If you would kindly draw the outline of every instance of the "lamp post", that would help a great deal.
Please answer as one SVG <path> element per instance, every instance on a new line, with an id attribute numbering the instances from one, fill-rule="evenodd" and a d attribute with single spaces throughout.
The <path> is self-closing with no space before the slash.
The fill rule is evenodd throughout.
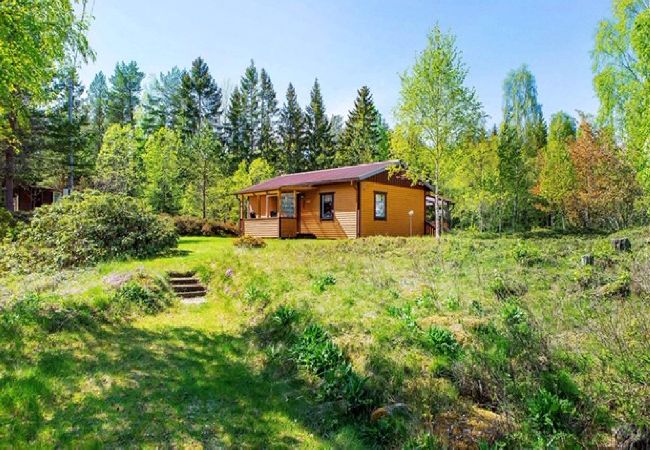
<path id="1" fill-rule="evenodd" d="M 409 218 L 409 231 L 411 237 L 412 235 L 412 221 L 414 213 L 413 209 L 408 212 Z"/>

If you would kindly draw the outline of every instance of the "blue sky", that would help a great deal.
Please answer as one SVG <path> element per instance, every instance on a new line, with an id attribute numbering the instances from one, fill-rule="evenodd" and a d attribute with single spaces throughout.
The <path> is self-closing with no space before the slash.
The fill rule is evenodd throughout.
<path id="1" fill-rule="evenodd" d="M 365 84 L 369 86 L 380 111 L 392 124 L 392 113 L 399 95 L 399 75 L 410 66 L 426 42 L 427 33 L 436 22 L 445 30 L 453 32 L 469 70 L 467 84 L 474 86 L 489 118 L 488 125 L 500 121 L 502 82 L 509 70 L 526 63 L 536 77 L 539 97 L 546 118 L 557 110 L 595 112 L 598 104 L 593 92 L 590 54 L 597 22 L 610 14 L 610 0 L 443 0 L 386 2 L 366 0 L 245 1 L 173 0 L 95 0 L 89 38 L 97 56 L 96 61 L 82 68 L 82 79 L 88 85 L 97 71 L 102 70 L 109 76 L 118 60 L 135 60 L 147 75 L 169 70 L 173 66 L 188 67 L 196 56 L 203 56 L 218 83 L 235 86 L 251 58 L 269 73 L 282 103 L 288 82 L 294 82 L 301 104 L 306 105 L 315 76 L 320 81 L 328 113 L 347 115 L 359 87 Z"/>

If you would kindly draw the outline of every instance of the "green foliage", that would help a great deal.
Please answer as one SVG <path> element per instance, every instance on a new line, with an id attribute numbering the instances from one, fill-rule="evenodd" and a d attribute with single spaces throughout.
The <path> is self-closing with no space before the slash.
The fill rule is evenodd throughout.
<path id="1" fill-rule="evenodd" d="M 312 286 L 315 292 L 320 293 L 324 292 L 328 287 L 336 284 L 336 279 L 332 274 L 326 273 L 327 274 L 322 274 L 315 278 L 312 284 Z"/>
<path id="2" fill-rule="evenodd" d="M 282 153 L 281 164 L 281 171 L 288 173 L 294 173 L 302 171 L 308 166 L 308 162 L 305 158 L 304 148 L 305 144 L 305 119 L 304 114 L 298 102 L 297 95 L 291 82 L 287 88 L 286 101 L 280 111 L 279 128 L 279 133 L 281 144 Z"/>
<path id="3" fill-rule="evenodd" d="M 527 290 L 526 286 L 515 281 L 507 278 L 504 275 L 496 273 L 488 283 L 489 290 L 500 300 L 504 300 L 513 297 L 518 297 L 524 295 Z"/>
<path id="4" fill-rule="evenodd" d="M 353 109 L 350 111 L 337 147 L 335 162 L 337 166 L 354 165 L 378 160 L 383 135 L 378 126 L 381 122 L 379 113 L 374 102 L 368 86 L 362 86 L 357 93 Z"/>
<path id="5" fill-rule="evenodd" d="M 456 48 L 455 36 L 443 33 L 437 25 L 429 34 L 427 47 L 419 54 L 412 68 L 402 75 L 402 84 L 399 103 L 396 112 L 397 124 L 391 140 L 391 145 L 394 155 L 407 165 L 408 176 L 414 180 L 429 180 L 435 184 L 436 193 L 448 183 L 453 171 L 442 170 L 452 159 L 457 150 L 470 138 L 479 132 L 483 116 L 481 105 L 477 98 L 474 90 L 464 85 L 468 71 L 461 59 L 460 53 Z"/>
<path id="6" fill-rule="evenodd" d="M 428 344 L 433 351 L 441 355 L 454 359 L 458 357 L 461 351 L 461 346 L 449 329 L 433 326 L 427 332 Z"/>
<path id="7" fill-rule="evenodd" d="M 108 94 L 108 123 L 135 126 L 135 111 L 140 102 L 141 83 L 144 77 L 144 73 L 140 71 L 136 62 L 132 61 L 128 63 L 124 62 L 117 62 L 114 73 L 110 78 L 111 85 Z"/>
<path id="8" fill-rule="evenodd" d="M 203 219 L 192 216 L 173 216 L 172 219 L 177 232 L 181 236 L 236 236 L 239 230 L 233 225 L 210 219 Z"/>
<path id="9" fill-rule="evenodd" d="M 144 180 L 143 173 L 142 150 L 142 136 L 139 130 L 129 125 L 114 124 L 108 128 L 103 138 L 103 142 L 97 157 L 94 180 L 95 186 L 103 191 L 134 196 L 141 195 Z"/>
<path id="10" fill-rule="evenodd" d="M 289 327 L 297 320 L 299 316 L 298 311 L 291 307 L 286 305 L 281 305 L 272 313 L 271 318 L 274 324 L 279 327 L 284 328 Z"/>
<path id="11" fill-rule="evenodd" d="M 8 235 L 15 225 L 15 221 L 12 215 L 6 209 L 2 208 L 0 210 L 0 243 L 4 237 Z"/>
<path id="12" fill-rule="evenodd" d="M 516 244 L 512 251 L 514 259 L 519 263 L 523 265 L 529 266 L 533 266 L 540 263 L 544 262 L 541 252 L 538 248 L 526 242 L 527 241 L 519 240 Z"/>
<path id="13" fill-rule="evenodd" d="M 250 303 L 263 303 L 261 304 L 268 303 L 271 297 L 269 293 L 264 289 L 254 284 L 250 284 L 246 289 L 244 293 L 244 299 Z"/>
<path id="14" fill-rule="evenodd" d="M 102 194 L 91 191 L 87 191 L 69 196 L 50 206 L 39 208 L 29 224 L 20 231 L 15 242 L 7 244 L 5 248 L 6 252 L 2 262 L 8 268 L 15 271 L 47 270 L 85 265 L 116 258 L 139 257 L 153 256 L 176 246 L 177 236 L 172 223 L 156 215 L 140 200 L 116 194 Z"/>
<path id="15" fill-rule="evenodd" d="M 573 417 L 576 413 L 574 405 L 568 400 L 561 398 L 545 389 L 541 388 L 528 402 L 528 417 L 537 429 L 542 432 L 549 434 L 553 434 L 559 431 L 570 430 Z"/>
<path id="16" fill-rule="evenodd" d="M 179 92 L 178 93 L 180 110 L 178 119 L 185 135 L 192 135 L 205 127 L 216 131 L 219 125 L 222 112 L 222 92 L 209 72 L 209 67 L 202 58 L 198 57 L 193 62 L 189 72 L 185 71 L 181 76 Z"/>
<path id="17" fill-rule="evenodd" d="M 160 128 L 147 139 L 144 148 L 143 159 L 146 178 L 146 183 L 144 189 L 144 195 L 154 210 L 162 213 L 173 214 L 179 211 L 180 204 L 180 194 L 181 190 L 180 169 L 178 158 L 178 154 L 182 144 L 180 139 L 174 131 L 166 128 Z"/>
<path id="18" fill-rule="evenodd" d="M 307 167 L 313 170 L 328 168 L 332 167 L 335 152 L 334 139 L 331 123 L 327 116 L 318 79 L 315 79 L 310 95 L 310 102 L 306 108 L 304 117 L 305 123 L 305 134 L 304 138 L 307 150 Z"/>

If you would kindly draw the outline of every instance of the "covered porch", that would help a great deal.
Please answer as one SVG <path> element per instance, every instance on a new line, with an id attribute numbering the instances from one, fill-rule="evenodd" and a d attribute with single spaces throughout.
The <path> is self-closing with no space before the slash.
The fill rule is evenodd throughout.
<path id="1" fill-rule="evenodd" d="M 299 221 L 300 213 L 299 197 L 305 189 L 304 187 L 300 189 L 286 188 L 275 190 L 255 192 L 240 195 L 240 234 L 248 234 L 260 237 L 271 238 L 294 238 L 300 233 L 300 225 Z"/>

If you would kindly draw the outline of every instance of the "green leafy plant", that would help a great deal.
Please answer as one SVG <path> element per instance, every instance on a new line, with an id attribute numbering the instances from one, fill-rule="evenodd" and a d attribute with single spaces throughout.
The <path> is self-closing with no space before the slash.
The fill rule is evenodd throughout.
<path id="1" fill-rule="evenodd" d="M 322 274 L 317 277 L 314 281 L 312 285 L 315 292 L 320 293 L 324 292 L 328 287 L 336 284 L 336 278 L 331 274 Z"/>
<path id="2" fill-rule="evenodd" d="M 436 326 L 431 326 L 427 333 L 426 340 L 431 349 L 437 353 L 453 359 L 457 358 L 462 350 L 460 345 L 450 330 Z"/>
<path id="3" fill-rule="evenodd" d="M 569 399 L 564 399 L 542 387 L 528 402 L 528 412 L 529 418 L 535 427 L 542 432 L 552 434 L 558 431 L 565 431 L 570 429 L 572 421 L 576 412 L 575 407 Z"/>
<path id="4" fill-rule="evenodd" d="M 250 284 L 246 289 L 244 295 L 245 300 L 251 303 L 259 302 L 264 303 L 268 302 L 270 299 L 270 294 L 265 290 L 261 288 L 254 284 Z"/>
<path id="5" fill-rule="evenodd" d="M 272 313 L 271 318 L 274 324 L 280 327 L 288 327 L 292 325 L 298 318 L 298 312 L 293 308 L 289 306 L 285 305 L 281 305 Z"/>

